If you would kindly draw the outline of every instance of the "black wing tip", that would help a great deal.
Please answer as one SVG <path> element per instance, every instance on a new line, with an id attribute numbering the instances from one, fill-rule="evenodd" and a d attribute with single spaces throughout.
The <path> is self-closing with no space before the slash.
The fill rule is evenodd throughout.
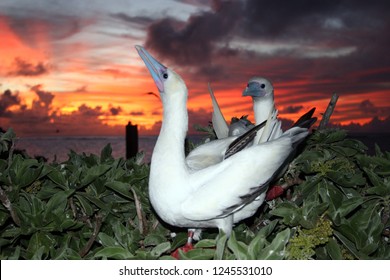
<path id="1" fill-rule="evenodd" d="M 248 131 L 242 135 L 240 136 L 231 143 L 225 153 L 224 159 L 226 159 L 238 152 L 244 149 L 255 137 L 258 131 L 259 130 L 263 127 L 264 127 L 267 121 L 263 121 L 263 122 L 255 126 Z"/>
<path id="2" fill-rule="evenodd" d="M 296 127 L 309 128 L 317 121 L 317 117 L 313 117 L 313 115 L 316 109 L 316 107 L 314 107 L 311 109 L 299 118 L 292 126 L 292 127 Z"/>

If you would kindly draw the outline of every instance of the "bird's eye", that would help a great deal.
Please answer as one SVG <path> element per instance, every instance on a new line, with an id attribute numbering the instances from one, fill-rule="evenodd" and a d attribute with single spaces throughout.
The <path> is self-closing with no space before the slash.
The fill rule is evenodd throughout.
<path id="1" fill-rule="evenodd" d="M 265 89 L 263 88 L 265 88 L 265 84 L 261 84 L 261 88 Z"/>
<path id="2" fill-rule="evenodd" d="M 164 79 L 167 79 L 168 78 L 168 74 L 166 73 L 164 73 L 163 76 Z"/>

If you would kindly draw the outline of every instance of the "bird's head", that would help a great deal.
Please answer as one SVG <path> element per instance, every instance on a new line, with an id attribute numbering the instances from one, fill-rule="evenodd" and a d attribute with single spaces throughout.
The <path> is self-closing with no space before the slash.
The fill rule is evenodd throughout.
<path id="1" fill-rule="evenodd" d="M 249 81 L 246 88 L 244 90 L 242 96 L 260 97 L 264 97 L 273 96 L 274 89 L 272 84 L 268 79 L 261 77 L 254 77 L 249 80 Z"/>
<path id="2" fill-rule="evenodd" d="M 155 83 L 162 97 L 166 97 L 166 95 L 187 94 L 187 89 L 185 84 L 181 77 L 177 73 L 163 65 L 152 56 L 142 47 L 137 45 L 136 48 L 140 56 L 143 60 L 146 66 L 150 72 Z"/>

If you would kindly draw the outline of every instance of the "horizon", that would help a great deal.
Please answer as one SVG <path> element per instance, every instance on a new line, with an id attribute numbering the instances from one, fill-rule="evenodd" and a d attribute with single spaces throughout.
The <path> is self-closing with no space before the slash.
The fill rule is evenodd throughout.
<path id="1" fill-rule="evenodd" d="M 317 107 L 315 116 L 320 120 L 334 91 L 340 96 L 331 119 L 331 127 L 340 127 L 354 133 L 386 133 L 390 131 L 390 58 L 388 54 L 390 23 L 390 4 L 387 0 L 370 3 L 363 1 L 331 1 L 309 5 L 306 1 L 272 2 L 250 0 L 230 1 L 179 0 L 159 1 L 119 1 L 112 3 L 97 1 L 87 4 L 77 1 L 44 1 L 3 0 L 0 4 L 0 32 L 3 42 L 0 47 L 0 127 L 6 130 L 11 126 L 18 136 L 91 136 L 124 135 L 124 128 L 129 121 L 138 126 L 140 136 L 158 135 L 162 118 L 162 104 L 156 97 L 157 88 L 133 46 L 142 45 L 163 64 L 173 69 L 183 77 L 189 89 L 188 107 L 189 117 L 189 134 L 194 134 L 193 125 L 207 126 L 211 118 L 212 106 L 207 87 L 209 81 L 226 119 L 248 115 L 253 122 L 252 100 L 240 94 L 252 76 L 263 76 L 272 80 L 275 90 L 275 104 L 286 127 L 311 108 Z"/>

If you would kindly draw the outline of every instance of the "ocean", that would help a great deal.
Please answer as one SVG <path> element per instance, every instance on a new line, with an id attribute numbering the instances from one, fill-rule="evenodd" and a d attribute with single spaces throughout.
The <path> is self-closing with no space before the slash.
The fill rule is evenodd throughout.
<path id="1" fill-rule="evenodd" d="M 69 151 L 72 150 L 77 153 L 95 154 L 100 155 L 101 150 L 109 143 L 111 144 L 113 157 L 117 158 L 126 156 L 126 149 L 125 136 L 103 136 L 99 137 L 93 136 L 82 136 L 84 137 L 75 136 L 69 137 L 52 136 L 48 137 L 19 137 L 16 143 L 15 149 L 25 150 L 29 156 L 43 156 L 50 162 L 56 161 L 59 162 L 67 161 Z M 363 133 L 351 133 L 349 137 L 362 141 L 369 149 L 369 154 L 373 154 L 375 150 L 374 146 L 376 142 L 379 145 L 383 151 L 390 151 L 390 134 L 388 133 L 371 134 Z M 153 149 L 157 139 L 157 136 L 139 136 L 139 151 L 143 151 L 145 154 L 144 162 L 150 162 Z M 200 143 L 204 137 L 203 135 L 194 135 L 187 138 L 194 143 Z"/>
<path id="2" fill-rule="evenodd" d="M 19 137 L 16 142 L 15 149 L 24 150 L 30 156 L 43 156 L 50 162 L 62 162 L 67 160 L 68 158 L 69 151 L 72 150 L 77 153 L 93 154 L 100 155 L 101 150 L 108 144 L 110 144 L 112 148 L 112 154 L 114 158 L 126 157 L 126 145 L 125 136 L 68 136 L 64 137 L 56 136 L 50 136 L 46 137 Z M 143 151 L 145 155 L 144 162 L 148 163 L 150 161 L 154 146 L 158 136 L 140 136 L 138 141 L 139 151 Z M 205 136 L 200 135 L 189 136 L 189 140 L 194 143 L 200 143 Z"/>

